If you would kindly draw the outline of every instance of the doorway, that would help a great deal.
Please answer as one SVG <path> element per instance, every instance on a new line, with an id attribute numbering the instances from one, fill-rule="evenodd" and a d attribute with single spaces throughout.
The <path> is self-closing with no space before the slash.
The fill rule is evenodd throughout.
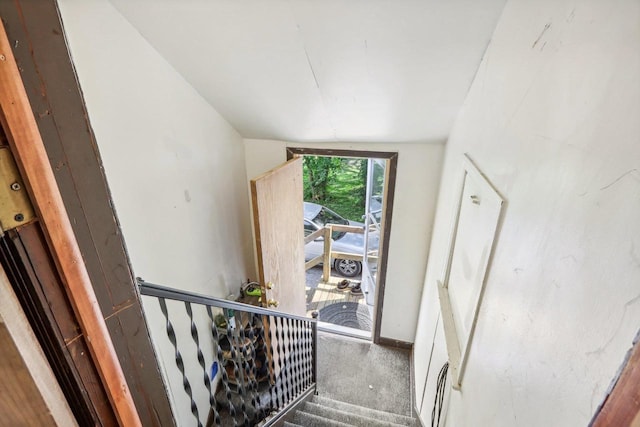
<path id="1" fill-rule="evenodd" d="M 305 198 L 305 232 L 307 244 L 305 254 L 306 267 L 311 272 L 307 281 L 307 308 L 312 311 L 318 311 L 319 327 L 329 332 L 369 339 L 375 343 L 379 342 L 385 283 L 397 164 L 397 153 L 385 152 L 299 148 L 288 147 L 287 152 L 288 159 L 296 157 L 319 158 L 328 161 L 337 159 L 346 166 L 364 168 L 362 172 L 362 206 L 351 209 L 343 204 L 336 208 L 347 212 L 334 212 L 335 203 L 328 202 L 329 206 L 324 206 L 321 200 Z M 325 226 L 328 239 L 331 243 L 327 245 L 322 230 Z M 342 245 L 341 239 L 350 242 L 352 247 Z"/>

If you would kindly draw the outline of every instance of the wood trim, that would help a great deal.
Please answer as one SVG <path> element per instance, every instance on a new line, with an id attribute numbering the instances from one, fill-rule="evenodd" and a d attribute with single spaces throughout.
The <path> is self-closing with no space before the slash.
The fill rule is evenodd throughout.
<path id="1" fill-rule="evenodd" d="M 324 149 L 308 148 L 286 147 L 287 157 L 287 161 L 295 157 L 308 155 L 315 156 L 338 157 L 372 158 L 385 159 L 390 159 L 397 155 L 397 152 L 369 151 L 350 150 L 342 149 Z"/>
<path id="2" fill-rule="evenodd" d="M 0 407 L 5 407 L 12 402 L 19 403 L 14 407 L 17 411 L 16 415 L 30 420 L 25 423 L 31 425 L 53 425 L 74 427 L 78 424 L 38 342 L 4 270 L 0 264 L 0 326 L 4 324 L 18 353 L 23 365 L 21 369 L 26 375 L 21 378 L 6 361 L 3 356 L 0 371 L 4 370 L 0 384 L 0 389 L 4 388 L 0 395 L 9 396 L 8 400 L 0 399 Z M 25 391 L 26 395 L 22 400 L 16 392 L 15 388 Z M 11 376 L 19 380 L 15 385 L 5 379 Z M 6 353 L 11 345 L 7 346 L 3 344 L 0 348 L 0 352 Z M 28 392 L 26 388 L 31 381 L 34 387 Z M 11 424 L 4 415 L 4 423 Z M 23 424 L 14 420 L 15 425 Z"/>
<path id="3" fill-rule="evenodd" d="M 394 153 L 387 159 L 388 163 L 387 168 L 388 175 L 387 192 L 384 208 L 385 212 L 383 217 L 384 225 L 382 226 L 383 234 L 382 240 L 384 244 L 380 255 L 381 259 L 379 266 L 379 273 L 378 291 L 376 305 L 376 318 L 374 330 L 374 343 L 381 344 L 381 329 L 384 301 L 383 297 L 385 293 L 389 251 L 391 230 L 397 171 L 398 153 Z"/>
<path id="4" fill-rule="evenodd" d="M 95 295 L 68 217 L 35 120 L 4 26 L 0 25 L 0 117 L 17 164 L 22 174 L 44 230 L 47 240 L 68 295 L 86 337 L 94 361 L 97 367 L 120 425 L 135 426 L 141 425 L 138 415 Z"/>
<path id="5" fill-rule="evenodd" d="M 340 149 L 322 149 L 308 148 L 286 147 L 287 160 L 297 157 L 307 155 L 340 157 L 373 158 L 383 159 L 387 160 L 387 165 L 388 181 L 386 186 L 387 192 L 384 207 L 384 218 L 385 222 L 383 226 L 382 237 L 383 244 L 379 269 L 379 274 L 377 295 L 375 305 L 375 314 L 374 329 L 372 332 L 372 341 L 376 344 L 381 344 L 386 340 L 380 337 L 381 331 L 381 323 L 384 301 L 384 295 L 386 284 L 387 263 L 389 251 L 393 208 L 397 175 L 398 153 L 394 152 L 368 151 L 348 150 Z"/>
<path id="6" fill-rule="evenodd" d="M 408 342 L 404 341 L 381 337 L 378 343 L 377 344 L 384 346 L 392 347 L 405 350 L 412 350 L 413 348 L 413 343 Z"/>
<path id="7" fill-rule="evenodd" d="M 640 331 L 634 340 L 634 346 L 628 353 L 624 364 L 622 370 L 614 380 L 615 384 L 589 425 L 591 427 L 606 427 L 610 426 L 621 427 L 640 427 Z"/>

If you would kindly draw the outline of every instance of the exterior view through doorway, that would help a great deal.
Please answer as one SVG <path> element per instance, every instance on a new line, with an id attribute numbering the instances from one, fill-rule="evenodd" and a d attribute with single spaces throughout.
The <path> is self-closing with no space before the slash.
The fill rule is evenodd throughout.
<path id="1" fill-rule="evenodd" d="M 397 164 L 397 152 L 385 152 L 294 148 L 288 147 L 287 158 L 305 157 L 305 181 L 315 179 L 309 169 L 315 163 L 332 163 L 334 168 L 344 166 L 359 175 L 360 185 L 346 189 L 354 194 L 342 194 L 342 202 L 339 194 L 318 196 L 311 191 L 307 182 L 304 201 L 305 267 L 307 272 L 306 289 L 307 312 L 318 311 L 319 327 L 329 332 L 369 339 L 378 344 L 380 337 L 380 328 L 383 306 L 389 242 Z M 358 206 L 349 206 L 350 200 L 357 200 L 353 204 Z"/>

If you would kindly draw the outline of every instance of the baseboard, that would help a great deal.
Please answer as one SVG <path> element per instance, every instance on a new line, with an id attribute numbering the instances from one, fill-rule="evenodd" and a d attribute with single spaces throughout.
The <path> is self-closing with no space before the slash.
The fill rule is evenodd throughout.
<path id="1" fill-rule="evenodd" d="M 410 380 L 411 402 L 412 412 L 413 417 L 419 418 L 419 413 L 417 409 L 415 397 L 416 397 L 415 373 L 414 356 L 414 351 L 412 350 L 409 354 L 409 358 Z"/>
<path id="2" fill-rule="evenodd" d="M 399 340 L 392 339 L 388 338 L 380 337 L 377 344 L 385 346 L 388 346 L 407 350 L 411 350 L 413 347 L 413 343 L 408 342 Z"/>

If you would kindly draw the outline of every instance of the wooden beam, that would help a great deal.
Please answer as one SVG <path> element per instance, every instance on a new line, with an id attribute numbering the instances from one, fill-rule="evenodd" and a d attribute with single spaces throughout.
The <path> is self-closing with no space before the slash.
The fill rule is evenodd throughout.
<path id="1" fill-rule="evenodd" d="M 93 358 L 120 424 L 128 426 L 141 426 L 139 418 L 95 295 L 69 220 L 30 105 L 22 81 L 4 26 L 0 22 L 0 117 L 11 147 L 46 235 L 47 240 L 69 297 L 86 337 Z"/>

